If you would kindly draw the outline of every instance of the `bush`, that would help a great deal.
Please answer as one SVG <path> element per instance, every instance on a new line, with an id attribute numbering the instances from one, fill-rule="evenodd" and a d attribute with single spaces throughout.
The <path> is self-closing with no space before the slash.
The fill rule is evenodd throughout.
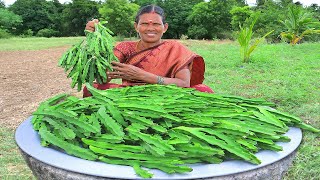
<path id="1" fill-rule="evenodd" d="M 40 30 L 39 30 L 37 34 L 36 35 L 36 36 L 41 37 L 49 37 L 47 38 L 57 36 L 59 32 L 49 28 L 45 28 Z"/>
<path id="2" fill-rule="evenodd" d="M 29 29 L 25 31 L 24 30 L 23 34 L 22 34 L 19 36 L 23 38 L 28 37 L 32 37 L 33 35 L 33 31 L 30 29 Z"/>
<path id="3" fill-rule="evenodd" d="M 182 34 L 180 38 L 180 40 L 187 40 L 188 38 L 188 36 L 183 34 Z"/>
<path id="4" fill-rule="evenodd" d="M 221 31 L 215 35 L 217 39 L 224 39 L 235 40 L 236 38 L 234 36 L 232 31 Z"/>
<path id="5" fill-rule="evenodd" d="M 117 35 L 117 36 L 112 37 L 116 40 L 114 41 L 124 41 L 125 37 L 126 36 L 121 35 Z"/>
<path id="6" fill-rule="evenodd" d="M 311 34 L 313 35 L 305 36 L 303 39 L 303 41 L 312 42 L 320 42 L 320 34 Z"/>
<path id="7" fill-rule="evenodd" d="M 209 38 L 210 40 L 210 37 L 208 37 L 208 31 L 202 26 L 198 26 L 192 25 L 192 26 L 188 28 L 188 31 L 187 36 L 193 39 L 207 39 Z"/>
<path id="8" fill-rule="evenodd" d="M 1 29 L 0 27 L 0 39 L 3 38 L 7 38 L 11 37 L 11 34 L 5 29 Z"/>

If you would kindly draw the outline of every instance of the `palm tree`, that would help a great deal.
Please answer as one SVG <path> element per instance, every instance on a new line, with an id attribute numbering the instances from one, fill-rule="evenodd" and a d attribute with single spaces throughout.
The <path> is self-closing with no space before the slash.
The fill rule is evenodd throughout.
<path id="1" fill-rule="evenodd" d="M 287 19 L 283 21 L 279 21 L 286 27 L 287 31 L 281 33 L 282 38 L 286 40 L 290 41 L 290 44 L 294 45 L 300 41 L 304 36 L 316 33 L 320 33 L 320 30 L 316 30 L 315 27 L 319 26 L 320 22 L 313 18 L 311 13 L 303 11 L 304 10 L 300 7 L 296 6 L 289 6 L 288 10 Z"/>

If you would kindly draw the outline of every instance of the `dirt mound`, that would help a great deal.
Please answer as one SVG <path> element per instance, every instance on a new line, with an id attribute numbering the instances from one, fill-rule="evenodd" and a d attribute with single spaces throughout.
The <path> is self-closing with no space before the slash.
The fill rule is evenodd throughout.
<path id="1" fill-rule="evenodd" d="M 48 98 L 60 93 L 72 93 L 80 96 L 80 93 L 70 87 L 71 80 L 67 78 L 62 68 L 57 66 L 59 58 L 69 47 L 61 47 L 46 50 L 26 51 L 0 51 L 0 87 L 1 91 L 0 98 L 0 110 L 1 118 L 0 125 L 11 128 L 15 128 L 23 121 L 30 116 L 33 111 L 35 111 L 39 104 L 41 102 Z"/>

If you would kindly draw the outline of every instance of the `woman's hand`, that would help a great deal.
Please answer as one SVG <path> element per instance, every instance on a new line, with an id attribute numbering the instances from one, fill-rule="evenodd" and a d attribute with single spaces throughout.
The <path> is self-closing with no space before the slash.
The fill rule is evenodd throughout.
<path id="1" fill-rule="evenodd" d="M 119 78 L 131 81 L 140 81 L 151 84 L 155 84 L 159 83 L 158 78 L 159 76 L 148 72 L 141 69 L 135 66 L 121 63 L 117 62 L 110 62 L 113 66 L 114 72 L 107 72 L 108 78 L 112 79 L 116 79 Z M 177 72 L 174 78 L 161 77 L 163 78 L 163 80 L 162 84 L 175 84 L 180 87 L 190 87 L 190 70 L 186 68 L 184 68 Z"/>
<path id="2" fill-rule="evenodd" d="M 88 23 L 86 25 L 85 30 L 87 30 L 93 32 L 95 31 L 95 24 L 99 23 L 99 20 L 97 19 L 93 19 L 92 21 L 88 21 Z"/>
<path id="3" fill-rule="evenodd" d="M 121 63 L 117 62 L 112 62 L 110 63 L 114 66 L 111 67 L 116 71 L 111 72 L 107 72 L 108 76 L 108 78 L 113 79 L 117 79 L 119 78 L 131 81 L 136 80 L 143 80 L 143 75 L 145 71 L 135 66 Z"/>

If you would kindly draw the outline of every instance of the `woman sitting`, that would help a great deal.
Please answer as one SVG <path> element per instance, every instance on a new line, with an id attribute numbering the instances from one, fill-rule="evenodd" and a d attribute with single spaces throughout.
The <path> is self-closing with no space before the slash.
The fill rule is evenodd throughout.
<path id="1" fill-rule="evenodd" d="M 107 72 L 108 78 L 108 83 L 104 84 L 93 84 L 97 89 L 106 90 L 104 89 L 145 84 L 175 84 L 181 87 L 191 87 L 203 92 L 214 93 L 209 87 L 202 84 L 204 78 L 205 66 L 203 58 L 187 49 L 185 46 L 176 41 L 162 40 L 161 38 L 168 28 L 168 24 L 166 23 L 163 9 L 155 5 L 149 5 L 141 8 L 136 17 L 134 25 L 135 29 L 138 33 L 141 39 L 138 41 L 128 41 L 122 42 L 115 46 L 114 53 L 120 62 L 112 62 L 113 72 Z M 94 31 L 94 23 L 98 23 L 97 19 L 88 22 L 85 30 Z M 118 78 L 122 79 L 122 85 L 109 83 L 112 79 L 118 79 Z M 85 86 L 83 92 L 84 98 L 91 95 Z"/>

